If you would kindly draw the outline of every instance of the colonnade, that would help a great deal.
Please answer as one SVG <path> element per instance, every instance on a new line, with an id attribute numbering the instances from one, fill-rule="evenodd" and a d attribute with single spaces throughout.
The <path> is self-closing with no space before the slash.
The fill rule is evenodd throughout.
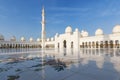
<path id="1" fill-rule="evenodd" d="M 21 44 L 23 43 L 19 44 L 11 43 L 13 44 L 9 43 L 2 43 L 1 45 L 0 43 L 0 48 L 41 48 L 41 45 L 39 44 Z"/>
<path id="2" fill-rule="evenodd" d="M 82 42 L 82 45 L 81 43 L 80 48 L 120 48 L 120 44 L 119 40 L 114 40 L 116 41 L 112 40 L 107 40 L 109 41 L 105 40 L 107 41 L 98 41 L 86 42 Z"/>

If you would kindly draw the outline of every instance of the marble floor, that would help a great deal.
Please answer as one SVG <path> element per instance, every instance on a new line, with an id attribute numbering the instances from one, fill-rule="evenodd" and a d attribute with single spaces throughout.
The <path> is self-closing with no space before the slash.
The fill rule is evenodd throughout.
<path id="1" fill-rule="evenodd" d="M 0 80 L 120 80 L 120 50 L 118 49 L 82 49 L 79 51 L 68 50 L 64 49 L 65 50 L 46 50 L 45 52 L 37 51 L 38 52 L 34 51 L 29 53 L 29 52 L 18 54 L 18 53 L 14 54 L 8 53 L 10 54 L 6 54 L 0 53 L 3 55 L 0 55 Z"/>

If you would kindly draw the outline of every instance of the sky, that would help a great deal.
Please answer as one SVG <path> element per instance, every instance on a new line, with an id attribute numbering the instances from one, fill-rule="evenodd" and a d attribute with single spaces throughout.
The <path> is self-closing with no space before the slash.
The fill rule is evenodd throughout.
<path id="1" fill-rule="evenodd" d="M 73 32 L 77 27 L 81 32 L 81 30 L 85 30 L 88 31 L 90 36 L 94 36 L 95 34 L 96 29 L 100 28 L 103 29 L 105 35 L 106 34 L 111 34 L 112 32 L 113 27 L 118 24 L 120 24 L 120 0 L 0 0 L 0 34 L 4 35 L 5 39 L 8 40 L 13 36 L 17 36 L 15 37 L 19 40 L 23 35 L 27 40 L 31 37 L 32 37 L 35 39 L 36 39 L 41 36 L 41 13 L 42 7 L 43 5 L 45 9 L 46 27 L 46 33 L 47 37 L 52 37 L 57 33 L 62 34 L 65 32 L 65 28 L 68 26 L 70 26 L 73 28 Z"/>

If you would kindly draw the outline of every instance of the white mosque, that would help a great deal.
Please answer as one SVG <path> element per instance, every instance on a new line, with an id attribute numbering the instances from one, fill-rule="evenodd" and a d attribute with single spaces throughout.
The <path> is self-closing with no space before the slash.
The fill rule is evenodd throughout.
<path id="1" fill-rule="evenodd" d="M 36 40 L 34 40 L 31 36 L 29 40 L 30 41 L 26 41 L 25 37 L 21 37 L 21 39 L 20 40 L 16 40 L 16 37 L 14 36 L 13 35 L 9 41 L 6 41 L 3 35 L 0 35 L 0 48 L 45 48 L 43 47 L 48 48 L 56 48 L 54 49 L 65 48 L 70 49 L 72 48 L 76 50 L 79 50 L 81 48 L 120 48 L 120 25 L 117 25 L 113 27 L 113 29 L 112 33 L 107 35 L 105 34 L 104 33 L 102 29 L 98 29 L 95 31 L 95 35 L 93 36 L 89 36 L 89 33 L 86 31 L 85 30 L 79 31 L 77 28 L 73 31 L 71 26 L 67 26 L 66 30 L 65 28 L 65 33 L 61 34 L 56 33 L 56 35 L 54 37 L 50 38 L 46 38 L 45 23 L 45 16 L 44 7 L 42 10 L 42 21 L 41 23 L 42 25 L 41 38 L 39 38 Z"/>

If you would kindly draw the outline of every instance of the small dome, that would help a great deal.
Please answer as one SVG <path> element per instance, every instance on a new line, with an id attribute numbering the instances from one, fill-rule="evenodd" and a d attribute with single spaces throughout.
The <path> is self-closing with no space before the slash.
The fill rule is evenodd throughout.
<path id="1" fill-rule="evenodd" d="M 88 35 L 89 35 L 87 31 L 82 30 L 81 33 L 82 36 L 84 37 L 88 37 Z"/>
<path id="2" fill-rule="evenodd" d="M 50 41 L 49 37 L 48 39 L 47 37 L 47 41 Z"/>
<path id="3" fill-rule="evenodd" d="M 83 30 L 80 32 L 83 33 L 85 31 Z"/>
<path id="4" fill-rule="evenodd" d="M 103 35 L 104 34 L 102 29 L 97 29 L 95 33 L 96 36 Z"/>
<path id="5" fill-rule="evenodd" d="M 31 36 L 29 40 L 31 42 L 33 42 L 33 38 Z"/>
<path id="6" fill-rule="evenodd" d="M 113 29 L 113 33 L 115 34 L 116 33 L 120 33 L 120 25 L 116 25 Z"/>
<path id="7" fill-rule="evenodd" d="M 65 33 L 72 33 L 72 29 L 71 26 L 69 26 L 65 29 Z"/>
<path id="8" fill-rule="evenodd" d="M 52 36 L 51 41 L 54 41 L 54 38 Z"/>
<path id="9" fill-rule="evenodd" d="M 84 34 L 84 30 L 82 30 L 81 33 L 82 37 Z"/>
<path id="10" fill-rule="evenodd" d="M 0 40 L 4 40 L 4 36 L 0 34 Z"/>
<path id="11" fill-rule="evenodd" d="M 25 38 L 23 37 L 21 37 L 21 41 L 25 41 Z"/>
<path id="12" fill-rule="evenodd" d="M 40 38 L 37 38 L 37 42 L 40 42 Z"/>
<path id="13" fill-rule="evenodd" d="M 59 34 L 57 32 L 55 36 L 58 37 L 59 37 Z"/>
<path id="14" fill-rule="evenodd" d="M 75 30 L 75 32 L 78 32 L 79 31 L 77 27 Z"/>
<path id="15" fill-rule="evenodd" d="M 88 37 L 88 32 L 86 30 L 83 34 L 83 37 Z"/>
<path id="16" fill-rule="evenodd" d="M 12 36 L 10 40 L 12 41 L 16 41 L 16 37 L 14 36 Z"/>

